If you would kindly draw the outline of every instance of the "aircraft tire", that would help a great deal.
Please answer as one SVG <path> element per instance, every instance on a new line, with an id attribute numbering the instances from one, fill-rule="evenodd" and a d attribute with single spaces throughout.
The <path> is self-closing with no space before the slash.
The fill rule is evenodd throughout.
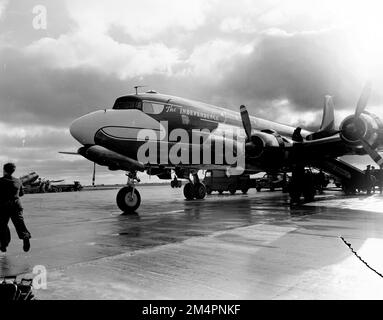
<path id="1" fill-rule="evenodd" d="M 116 200 L 119 209 L 125 213 L 132 213 L 136 211 L 140 205 L 141 201 L 141 197 L 140 194 L 137 189 L 134 189 L 134 193 L 132 197 L 132 193 L 133 187 L 129 186 L 127 186 L 120 189 L 117 195 Z"/>
<path id="2" fill-rule="evenodd" d="M 211 187 L 207 185 L 206 188 L 206 192 L 209 196 L 212 192 L 212 191 Z"/>
<path id="3" fill-rule="evenodd" d="M 194 195 L 196 199 L 204 199 L 206 195 L 206 188 L 204 184 L 199 182 L 194 187 Z"/>
<path id="4" fill-rule="evenodd" d="M 187 200 L 193 200 L 194 198 L 194 192 L 193 188 L 194 189 L 192 184 L 191 183 L 187 183 L 184 187 L 183 191 L 184 195 Z"/>
<path id="5" fill-rule="evenodd" d="M 234 195 L 236 193 L 236 189 L 235 185 L 230 185 L 229 184 L 228 189 L 231 195 Z"/>
<path id="6" fill-rule="evenodd" d="M 243 194 L 247 194 L 247 193 L 249 189 L 249 187 L 243 187 L 241 190 L 241 191 Z"/>

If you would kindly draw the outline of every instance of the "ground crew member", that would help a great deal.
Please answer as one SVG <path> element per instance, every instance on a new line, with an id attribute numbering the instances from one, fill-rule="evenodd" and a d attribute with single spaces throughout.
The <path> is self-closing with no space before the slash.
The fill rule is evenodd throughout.
<path id="1" fill-rule="evenodd" d="M 326 178 L 324 173 L 323 172 L 321 168 L 318 174 L 318 189 L 320 194 L 323 194 L 323 189 L 325 188 Z"/>
<path id="2" fill-rule="evenodd" d="M 299 164 L 294 166 L 293 167 L 292 172 L 292 176 L 290 184 L 290 204 L 291 206 L 295 204 L 300 204 L 300 197 L 304 190 L 305 174 L 304 166 Z"/>
<path id="3" fill-rule="evenodd" d="M 371 165 L 367 165 L 365 172 L 365 183 L 367 194 L 370 195 L 371 193 L 372 186 L 372 182 L 370 166 Z"/>
<path id="4" fill-rule="evenodd" d="M 19 238 L 23 241 L 23 249 L 26 253 L 30 248 L 30 241 L 31 235 L 25 225 L 23 217 L 23 210 L 19 196 L 20 198 L 23 194 L 22 184 L 20 180 L 12 176 L 16 168 L 16 166 L 12 163 L 8 163 L 3 166 L 3 176 L 0 180 L 0 250 L 6 253 L 6 249 L 10 242 L 11 238 L 10 231 L 8 227 L 9 220 L 11 219 L 14 225 Z"/>
<path id="5" fill-rule="evenodd" d="M 301 134 L 301 129 L 302 128 L 298 127 L 294 130 L 292 137 L 292 140 L 296 142 L 303 142 L 303 138 Z"/>

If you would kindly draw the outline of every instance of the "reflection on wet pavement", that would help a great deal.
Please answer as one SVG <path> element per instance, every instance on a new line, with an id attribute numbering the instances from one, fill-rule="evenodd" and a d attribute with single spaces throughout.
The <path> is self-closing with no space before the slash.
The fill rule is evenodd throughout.
<path id="1" fill-rule="evenodd" d="M 383 281 L 357 261 L 338 238 L 343 236 L 383 271 L 383 264 L 379 258 L 383 248 L 383 197 L 379 195 L 354 197 L 345 197 L 336 192 L 329 192 L 312 203 L 290 208 L 287 195 L 276 192 L 257 192 L 251 190 L 248 195 L 212 195 L 203 200 L 184 201 L 181 189 L 166 187 L 142 186 L 140 190 L 142 195 L 142 204 L 137 214 L 129 215 L 121 214 L 115 204 L 116 190 L 47 194 L 33 194 L 24 196 L 25 218 L 32 233 L 32 250 L 27 254 L 22 251 L 22 244 L 12 228 L 12 242 L 6 255 L 0 256 L 0 275 L 11 275 L 31 272 L 34 265 L 44 265 L 49 271 L 48 290 L 41 290 L 36 295 L 41 298 L 63 298 L 190 299 L 215 299 L 330 298 L 382 298 Z"/>

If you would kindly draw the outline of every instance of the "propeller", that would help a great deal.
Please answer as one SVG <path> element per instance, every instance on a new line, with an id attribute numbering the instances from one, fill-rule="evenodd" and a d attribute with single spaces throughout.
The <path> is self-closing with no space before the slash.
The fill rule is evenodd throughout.
<path id="1" fill-rule="evenodd" d="M 379 166 L 381 169 L 383 166 L 383 159 L 376 150 L 371 147 L 369 143 L 362 138 L 361 140 L 360 140 L 363 146 L 365 151 L 367 152 L 374 162 L 376 162 Z"/>
<path id="2" fill-rule="evenodd" d="M 251 139 L 251 124 L 249 115 L 247 110 L 245 106 L 241 104 L 240 108 L 240 112 L 243 126 L 248 140 L 249 142 Z"/>
<path id="3" fill-rule="evenodd" d="M 264 147 L 264 143 L 262 139 L 261 138 L 256 136 L 252 136 L 251 132 L 252 130 L 250 119 L 248 112 L 245 106 L 241 104 L 240 109 L 240 111 L 242 123 L 247 137 L 245 144 L 246 153 L 251 157 L 255 157 L 259 155 L 262 151 Z"/>
<path id="4" fill-rule="evenodd" d="M 369 142 L 364 139 L 363 134 L 363 128 L 360 124 L 360 118 L 361 114 L 365 111 L 371 92 L 371 82 L 367 81 L 363 89 L 360 97 L 357 104 L 353 121 L 349 123 L 346 127 L 352 135 L 358 139 L 361 143 L 365 152 L 370 156 L 372 160 L 378 164 L 382 168 L 383 166 L 383 159 L 375 149 L 371 146 Z"/>

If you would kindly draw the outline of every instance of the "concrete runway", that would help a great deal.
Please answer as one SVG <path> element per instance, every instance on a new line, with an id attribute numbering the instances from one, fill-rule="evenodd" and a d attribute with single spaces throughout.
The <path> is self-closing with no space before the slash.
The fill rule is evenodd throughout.
<path id="1" fill-rule="evenodd" d="M 0 275 L 31 274 L 34 265 L 44 265 L 48 271 L 47 290 L 35 290 L 38 299 L 383 299 L 383 279 L 360 261 L 340 238 L 344 237 L 371 267 L 383 274 L 383 195 L 345 197 L 339 192 L 329 191 L 315 202 L 290 209 L 287 196 L 279 192 L 259 192 L 250 190 L 248 195 L 212 195 L 203 200 L 185 201 L 181 189 L 172 189 L 168 186 L 141 186 L 142 204 L 137 215 L 122 215 L 115 204 L 116 190 L 85 191 L 73 193 L 33 194 L 24 196 L 25 218 L 33 237 L 31 251 L 25 254 L 12 226 L 12 241 L 7 253 L 0 255 Z"/>

